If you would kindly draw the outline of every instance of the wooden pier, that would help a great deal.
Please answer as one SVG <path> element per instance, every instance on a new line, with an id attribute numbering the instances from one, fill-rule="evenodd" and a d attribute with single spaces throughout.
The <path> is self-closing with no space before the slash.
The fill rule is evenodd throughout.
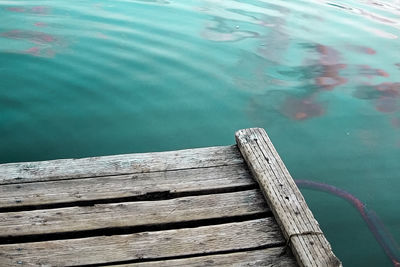
<path id="1" fill-rule="evenodd" d="M 237 145 L 152 153 L 119 155 L 78 159 L 67 159 L 37 162 L 0 164 L 0 266 L 207 266 L 341 266 L 293 180 L 263 129 L 254 128 L 237 131 L 236 135 Z"/>

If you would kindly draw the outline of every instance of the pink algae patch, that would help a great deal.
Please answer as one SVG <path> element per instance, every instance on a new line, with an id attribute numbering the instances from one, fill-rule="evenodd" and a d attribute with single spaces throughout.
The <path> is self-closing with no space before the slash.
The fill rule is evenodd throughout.
<path id="1" fill-rule="evenodd" d="M 6 10 L 13 12 L 22 13 L 26 13 L 40 15 L 45 15 L 50 13 L 50 8 L 45 6 L 34 6 L 32 7 L 7 7 Z"/>
<path id="2" fill-rule="evenodd" d="M 390 76 L 388 73 L 381 69 L 379 69 L 378 68 L 377 73 L 379 76 L 388 77 Z"/>
<path id="3" fill-rule="evenodd" d="M 382 83 L 375 86 L 374 87 L 380 94 L 380 98 L 376 100 L 375 106 L 378 111 L 388 113 L 394 112 L 398 110 L 399 110 L 400 88 L 400 83 Z"/>
<path id="4" fill-rule="evenodd" d="M 396 83 L 386 82 L 387 83 L 382 83 L 375 86 L 374 87 L 376 90 L 382 92 L 382 96 L 389 97 L 394 97 L 392 98 L 400 97 L 400 83 Z"/>
<path id="5" fill-rule="evenodd" d="M 57 37 L 53 35 L 46 33 L 37 31 L 19 30 L 13 30 L 1 33 L 0 32 L 0 37 L 18 40 L 35 44 L 34 46 L 24 50 L 10 51 L 10 53 L 14 53 L 23 54 L 41 57 L 45 57 L 50 58 L 56 55 L 57 48 L 61 48 L 66 46 L 65 42 Z"/>
<path id="6" fill-rule="evenodd" d="M 367 53 L 365 54 L 370 54 L 371 55 L 376 54 L 376 51 L 374 49 L 367 47 L 366 46 L 363 50 L 363 52 Z"/>
<path id="7" fill-rule="evenodd" d="M 38 55 L 40 51 L 40 48 L 38 47 L 33 47 L 28 49 L 25 51 L 27 54 L 35 55 Z"/>
<path id="8" fill-rule="evenodd" d="M 34 31 L 18 30 L 12 30 L 10 31 L 1 33 L 0 36 L 3 37 L 13 39 L 27 40 L 34 43 L 40 44 L 51 43 L 56 42 L 57 39 L 53 36 L 52 35 L 41 32 Z"/>
<path id="9" fill-rule="evenodd" d="M 34 26 L 39 27 L 47 27 L 48 26 L 47 23 L 41 22 L 38 22 L 34 23 Z"/>
<path id="10" fill-rule="evenodd" d="M 322 87 L 326 90 L 332 91 L 336 86 L 338 86 L 347 82 L 347 79 L 342 77 L 337 76 L 320 76 L 322 77 L 317 77 L 315 80 L 317 85 L 318 85 Z M 325 75 L 327 74 L 329 75 L 329 73 L 325 73 Z"/>
<path id="11" fill-rule="evenodd" d="M 397 100 L 393 98 L 389 97 L 382 97 L 378 99 L 375 106 L 378 111 L 386 113 L 390 113 L 394 112 L 398 110 L 398 107 Z"/>
<path id="12" fill-rule="evenodd" d="M 315 83 L 325 90 L 333 90 L 334 88 L 347 82 L 347 79 L 339 75 L 339 70 L 346 68 L 346 65 L 340 63 L 340 53 L 335 49 L 331 47 L 323 45 L 318 45 L 317 50 L 320 55 L 319 62 L 322 67 L 322 71 L 321 75 L 315 78 Z"/>
<path id="13" fill-rule="evenodd" d="M 320 54 L 320 61 L 321 65 L 334 65 L 338 64 L 339 54 L 340 53 L 336 50 L 328 46 L 322 45 L 317 45 L 317 50 Z"/>
<path id="14" fill-rule="evenodd" d="M 5 9 L 12 12 L 22 13 L 27 11 L 26 10 L 26 9 L 22 7 L 9 7 Z"/>
<path id="15" fill-rule="evenodd" d="M 376 54 L 377 53 L 373 48 L 365 46 L 352 45 L 348 45 L 347 48 L 353 51 L 354 51 L 365 54 L 372 55 Z"/>
<path id="16" fill-rule="evenodd" d="M 303 112 L 297 112 L 295 115 L 295 119 L 300 120 L 305 119 L 309 116 L 305 113 Z"/>
<path id="17" fill-rule="evenodd" d="M 282 113 L 291 119 L 296 120 L 303 120 L 324 115 L 325 111 L 321 104 L 315 102 L 307 98 L 303 99 L 295 98 L 287 98 L 283 104 L 281 110 Z"/>
<path id="18" fill-rule="evenodd" d="M 361 75 L 366 77 L 370 79 L 374 76 L 389 77 L 390 75 L 385 70 L 372 68 L 371 66 L 367 65 L 359 65 L 359 72 Z"/>
<path id="19" fill-rule="evenodd" d="M 36 47 L 32 47 L 23 51 L 18 51 L 15 53 L 21 54 L 25 54 L 37 57 L 53 58 L 55 56 L 55 52 L 53 49 L 49 48 L 42 48 L 35 46 Z"/>
<path id="20" fill-rule="evenodd" d="M 36 6 L 32 7 L 30 11 L 32 12 L 30 13 L 41 14 L 48 14 L 49 12 L 49 8 L 44 6 Z"/>

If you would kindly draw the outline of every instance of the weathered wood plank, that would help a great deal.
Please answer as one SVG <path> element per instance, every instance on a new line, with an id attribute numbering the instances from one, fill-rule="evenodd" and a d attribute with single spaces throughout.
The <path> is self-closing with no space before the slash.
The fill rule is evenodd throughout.
<path id="1" fill-rule="evenodd" d="M 56 180 L 71 178 L 93 177 L 111 175 L 139 173 L 172 170 L 196 168 L 222 166 L 242 163 L 243 161 L 236 146 L 228 146 L 224 147 L 214 147 L 182 150 L 177 151 L 131 154 L 75 159 L 64 159 L 38 162 L 10 163 L 0 165 L 0 184 L 6 184 L 30 182 Z"/>
<path id="2" fill-rule="evenodd" d="M 240 252 L 196 257 L 161 261 L 155 261 L 139 263 L 119 265 L 112 265 L 115 267 L 127 267 L 129 266 L 146 267 L 181 266 L 203 267 L 204 266 L 252 266 L 275 267 L 295 267 L 297 264 L 292 255 L 285 254 L 281 255 L 283 249 L 281 246 L 276 248 L 270 248 L 252 251 Z"/>
<path id="3" fill-rule="evenodd" d="M 176 193 L 183 193 L 224 189 L 255 185 L 255 182 L 244 163 L 233 165 L 216 167 L 193 169 L 160 172 L 142 173 L 127 175 L 112 176 L 53 181 L 16 184 L 0 185 L 0 208 L 63 203 L 68 203 L 80 201 L 85 201 L 135 197 L 157 192 Z"/>
<path id="4" fill-rule="evenodd" d="M 267 201 L 277 220 L 283 232 L 286 239 L 290 242 L 293 252 L 296 257 L 299 264 L 303 266 L 341 266 L 341 263 L 333 253 L 329 243 L 326 239 L 308 207 L 303 197 L 294 182 L 292 178 L 264 130 L 259 128 L 239 130 L 236 134 L 236 138 L 238 146 L 249 167 L 258 183 L 259 183 Z"/>
<path id="5" fill-rule="evenodd" d="M 150 201 L 130 202 L 110 204 L 99 204 L 92 206 L 62 208 L 14 212 L 0 213 L 0 237 L 7 237 L 82 231 L 119 227 L 125 227 L 148 226 L 164 224 L 199 220 L 231 217 L 258 214 L 270 211 L 259 189 L 228 193 L 186 197 L 157 201 Z"/>
<path id="6" fill-rule="evenodd" d="M 265 246 L 280 246 L 285 242 L 273 217 L 255 220 L 217 225 L 152 232 L 144 232 L 126 235 L 93 237 L 89 238 L 62 240 L 42 242 L 0 245 L 0 266 L 14 266 L 18 264 L 59 266 L 108 263 L 110 262 L 158 258 L 199 254 L 254 248 Z"/>

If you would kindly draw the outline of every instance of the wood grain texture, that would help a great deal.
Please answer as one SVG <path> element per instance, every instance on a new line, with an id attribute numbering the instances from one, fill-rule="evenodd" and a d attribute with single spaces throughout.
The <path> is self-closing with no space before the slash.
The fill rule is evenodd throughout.
<path id="1" fill-rule="evenodd" d="M 194 267 L 213 266 L 252 266 L 275 267 L 295 267 L 297 264 L 293 256 L 286 254 L 281 255 L 283 247 L 278 247 L 276 248 L 270 248 L 251 251 L 221 254 L 180 259 L 160 261 L 155 261 L 139 263 L 119 265 L 112 265 L 115 267 L 126 267 L 130 266 L 143 267 L 152 267 L 175 266 L 190 266 Z"/>
<path id="2" fill-rule="evenodd" d="M 244 158 L 258 183 L 286 238 L 290 244 L 293 252 L 301 266 L 341 266 L 341 263 L 333 253 L 330 245 L 323 234 L 318 224 L 288 171 L 271 142 L 265 131 L 259 128 L 239 130 L 236 134 L 236 138 L 238 146 Z"/>
<path id="3" fill-rule="evenodd" d="M 176 151 L 130 154 L 109 156 L 74 159 L 65 159 L 36 162 L 13 163 L 3 164 L 0 165 L 0 184 L 10 184 L 54 180 L 114 175 L 140 173 L 144 173 L 160 171 L 184 169 L 208 167 L 223 166 L 242 163 L 243 161 L 236 146 L 225 146 L 223 147 L 214 147 L 182 150 Z"/>
<path id="4" fill-rule="evenodd" d="M 0 208 L 18 207 L 35 205 L 39 205 L 63 203 L 70 203 L 82 201 L 101 200 L 142 196 L 149 194 L 158 192 L 171 193 L 183 193 L 218 190 L 247 186 L 256 185 L 256 183 L 249 172 L 245 163 L 233 165 L 216 167 L 157 172 L 111 176 L 53 181 L 37 182 L 17 184 L 0 185 Z"/>
<path id="5" fill-rule="evenodd" d="M 111 204 L 100 204 L 92 206 L 62 208 L 14 212 L 0 213 L 0 237 L 8 237 L 82 231 L 121 227 L 127 227 L 148 226 L 172 223 L 211 219 L 222 219 L 230 217 L 258 214 L 268 212 L 269 210 L 260 190 L 256 189 L 230 193 L 185 197 L 167 200 L 130 202 Z"/>
<path id="6" fill-rule="evenodd" d="M 27 266 L 39 265 L 58 266 L 72 265 L 95 264 L 123 261 L 146 259 L 154 259 L 167 257 L 191 255 L 254 248 L 262 246 L 281 246 L 285 242 L 273 217 L 255 220 L 217 225 L 163 231 L 147 232 L 125 235 L 104 236 L 87 238 L 4 245 L 0 245 L 0 266 L 14 266 L 20 264 Z"/>

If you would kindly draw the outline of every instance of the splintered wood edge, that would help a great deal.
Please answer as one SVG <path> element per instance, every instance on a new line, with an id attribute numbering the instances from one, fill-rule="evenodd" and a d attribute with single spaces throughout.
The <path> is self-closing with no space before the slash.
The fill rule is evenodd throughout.
<path id="1" fill-rule="evenodd" d="M 262 190 L 267 202 L 271 209 L 278 223 L 300 266 L 342 266 L 341 262 L 334 254 L 329 243 L 323 233 L 291 176 L 278 154 L 264 129 L 258 128 L 251 128 L 237 131 L 235 135 L 237 144 L 244 159 Z"/>

